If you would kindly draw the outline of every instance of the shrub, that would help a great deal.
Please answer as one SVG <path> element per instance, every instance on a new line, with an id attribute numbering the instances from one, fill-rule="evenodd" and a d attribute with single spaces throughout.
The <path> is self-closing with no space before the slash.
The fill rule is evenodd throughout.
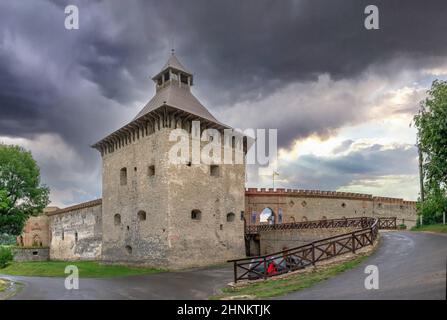
<path id="1" fill-rule="evenodd" d="M 399 229 L 403 230 L 407 228 L 408 227 L 404 224 L 399 224 L 398 226 L 398 230 Z"/>
<path id="2" fill-rule="evenodd" d="M 16 237 L 13 235 L 12 235 L 5 233 L 0 233 L 0 245 L 15 245 L 16 243 Z"/>
<path id="3" fill-rule="evenodd" d="M 10 262 L 13 260 L 13 255 L 10 247 L 0 246 L 0 269 L 5 268 L 8 264 Z"/>

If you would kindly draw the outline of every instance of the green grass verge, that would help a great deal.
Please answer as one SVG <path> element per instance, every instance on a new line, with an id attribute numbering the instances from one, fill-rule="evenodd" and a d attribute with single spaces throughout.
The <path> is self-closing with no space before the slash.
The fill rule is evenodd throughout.
<path id="1" fill-rule="evenodd" d="M 5 290 L 8 286 L 8 282 L 6 280 L 2 279 L 0 279 L 0 293 L 4 291 L 5 291 Z"/>
<path id="2" fill-rule="evenodd" d="M 45 261 L 43 262 L 13 262 L 6 267 L 0 270 L 0 274 L 4 274 L 22 276 L 65 277 L 65 267 L 69 265 L 74 265 L 78 267 L 79 271 L 79 277 L 90 278 L 92 277 L 99 278 L 136 275 L 166 271 L 162 269 L 143 267 L 133 267 L 117 265 L 107 265 L 101 264 L 95 261 Z"/>
<path id="3" fill-rule="evenodd" d="M 352 268 L 356 266 L 366 259 L 370 254 L 360 255 L 349 260 L 336 265 L 318 267 L 313 271 L 291 275 L 284 278 L 278 279 L 271 278 L 271 280 L 252 282 L 242 287 L 226 287 L 221 290 L 221 294 L 211 296 L 210 299 L 226 299 L 233 298 L 237 299 L 237 296 L 249 296 L 246 298 L 256 298 L 263 299 L 286 294 L 291 292 L 310 287 L 316 283 L 327 279 L 339 273 Z"/>
<path id="4" fill-rule="evenodd" d="M 442 233 L 447 233 L 447 223 L 446 225 L 442 224 L 435 224 L 431 225 L 425 225 L 418 227 L 414 227 L 410 230 L 413 231 L 428 231 Z"/>

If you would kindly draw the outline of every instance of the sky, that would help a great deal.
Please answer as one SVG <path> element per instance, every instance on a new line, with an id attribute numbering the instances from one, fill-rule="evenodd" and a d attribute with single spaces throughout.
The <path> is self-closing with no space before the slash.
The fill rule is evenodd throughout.
<path id="1" fill-rule="evenodd" d="M 195 74 L 193 93 L 220 121 L 237 128 L 278 129 L 278 153 L 276 187 L 358 192 L 416 200 L 419 192 L 416 140 L 416 130 L 410 124 L 433 79 L 447 79 L 447 44 L 445 40 L 447 1 L 373 1 L 379 10 L 379 30 L 366 30 L 364 8 L 372 3 L 360 0 L 308 1 L 227 0 L 155 1 L 66 1 L 34 0 L 12 1 L 0 0 L 0 142 L 17 144 L 31 150 L 41 169 L 42 182 L 50 187 L 52 204 L 62 207 L 101 197 L 101 157 L 91 145 L 131 120 L 156 92 L 151 77 L 160 71 L 173 47 L 180 61 Z M 65 6 L 73 4 L 79 7 L 79 30 L 67 30 L 64 26 Z M 258 175 L 248 168 L 247 187 L 272 187 L 272 176 Z"/>

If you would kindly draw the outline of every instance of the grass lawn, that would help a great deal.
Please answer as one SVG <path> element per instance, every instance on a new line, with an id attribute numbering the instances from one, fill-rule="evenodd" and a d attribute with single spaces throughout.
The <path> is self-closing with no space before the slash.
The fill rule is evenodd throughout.
<path id="1" fill-rule="evenodd" d="M 241 287 L 226 287 L 221 289 L 222 293 L 214 296 L 211 296 L 210 299 L 227 299 L 231 298 L 236 299 L 240 296 L 247 299 L 258 298 L 262 299 L 285 294 L 291 292 L 310 287 L 316 283 L 329 278 L 339 273 L 352 268 L 359 264 L 369 256 L 369 254 L 354 257 L 350 260 L 334 265 L 318 267 L 313 271 L 291 275 L 284 278 L 278 279 L 272 278 L 265 281 L 259 281 L 248 283 Z"/>
<path id="2" fill-rule="evenodd" d="M 425 225 L 418 227 L 414 227 L 410 230 L 413 231 L 428 231 L 442 233 L 447 233 L 447 223 L 446 225 L 442 224 L 435 224 L 431 225 Z"/>
<path id="3" fill-rule="evenodd" d="M 78 267 L 79 271 L 79 277 L 95 277 L 99 278 L 123 276 L 135 275 L 159 272 L 165 271 L 161 269 L 143 267 L 132 267 L 117 265 L 102 265 L 95 261 L 46 261 L 44 262 L 13 262 L 6 267 L 7 268 L 0 269 L 0 274 L 16 275 L 23 276 L 35 276 L 58 277 L 63 277 L 68 276 L 64 273 L 66 265 L 74 265 Z"/>
<path id="4" fill-rule="evenodd" d="M 8 286 L 8 282 L 6 280 L 0 279 L 0 293 L 4 291 L 7 287 Z"/>

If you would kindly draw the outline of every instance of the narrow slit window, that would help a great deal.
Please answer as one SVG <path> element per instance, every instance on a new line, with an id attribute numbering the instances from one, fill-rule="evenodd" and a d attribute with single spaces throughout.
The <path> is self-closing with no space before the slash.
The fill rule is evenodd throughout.
<path id="1" fill-rule="evenodd" d="M 122 186 L 127 185 L 127 168 L 122 168 L 120 171 L 120 183 Z"/>
<path id="2" fill-rule="evenodd" d="M 216 177 L 218 177 L 220 174 L 220 169 L 218 165 L 211 165 L 210 168 L 210 175 Z"/>
<path id="3" fill-rule="evenodd" d="M 154 165 L 150 165 L 148 168 L 148 174 L 149 178 L 150 176 L 154 176 L 155 174 L 155 167 Z"/>

